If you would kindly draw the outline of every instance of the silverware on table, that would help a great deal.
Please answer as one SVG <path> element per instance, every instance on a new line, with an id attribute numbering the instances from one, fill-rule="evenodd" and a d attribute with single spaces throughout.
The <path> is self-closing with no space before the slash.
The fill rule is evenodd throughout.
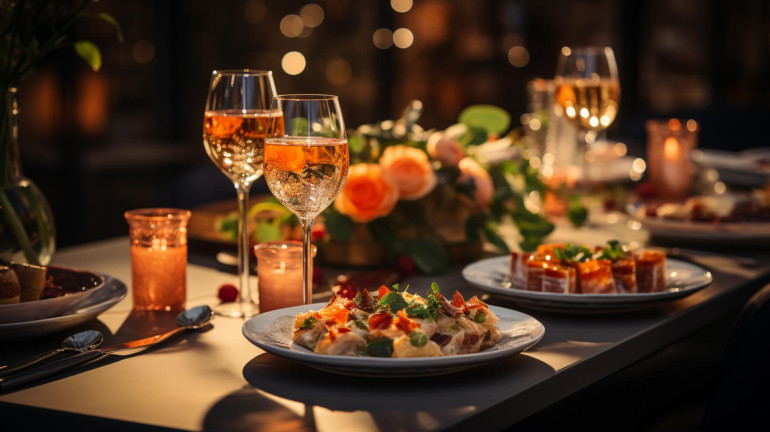
<path id="1" fill-rule="evenodd" d="M 62 341 L 61 347 L 12 364 L 0 366 L 0 378 L 7 376 L 52 358 L 61 353 L 73 351 L 82 353 L 93 349 L 100 345 L 103 340 L 103 336 L 101 332 L 94 330 L 87 330 L 71 335 Z"/>
<path id="2" fill-rule="evenodd" d="M 0 389 L 6 390 L 56 373 L 114 353 L 135 350 L 140 350 L 150 347 L 166 340 L 177 334 L 187 330 L 197 330 L 211 325 L 212 311 L 208 306 L 200 306 L 182 312 L 177 319 L 178 327 L 165 333 L 142 339 L 119 344 L 104 348 L 98 348 L 79 353 L 73 356 L 26 370 L 21 371 L 5 378 L 0 381 Z"/>

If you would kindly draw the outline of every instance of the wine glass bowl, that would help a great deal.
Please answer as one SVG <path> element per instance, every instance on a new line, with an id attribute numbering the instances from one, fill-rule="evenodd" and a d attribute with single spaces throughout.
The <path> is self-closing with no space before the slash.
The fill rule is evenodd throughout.
<path id="1" fill-rule="evenodd" d="M 213 308 L 216 314 L 234 317 L 248 317 L 257 313 L 257 304 L 249 284 L 249 275 L 248 206 L 248 194 L 252 183 L 263 175 L 264 140 L 270 133 L 282 135 L 283 131 L 277 127 L 283 122 L 272 122 L 276 117 L 280 117 L 280 112 L 271 110 L 272 98 L 277 94 L 271 71 L 242 69 L 238 70 L 219 70 L 212 73 L 204 115 L 203 128 L 203 144 L 212 162 L 234 183 L 238 200 L 238 262 L 239 294 L 237 303 L 224 303 Z M 269 131 L 269 123 L 274 123 L 274 128 Z"/>
<path id="2" fill-rule="evenodd" d="M 558 60 L 556 76 L 554 80 L 556 87 L 556 100 L 568 120 L 583 133 L 591 132 L 598 133 L 611 125 L 617 116 L 620 100 L 620 88 L 616 63 L 613 50 L 608 47 L 563 47 Z"/>
<path id="3" fill-rule="evenodd" d="M 315 218 L 332 203 L 341 190 L 347 176 L 349 164 L 348 142 L 342 114 L 337 96 L 329 95 L 300 94 L 296 95 L 279 95 L 274 98 L 272 111 L 282 113 L 271 118 L 265 143 L 264 161 L 265 179 L 274 197 L 297 216 L 303 229 L 303 301 L 306 305 L 312 301 L 312 283 L 309 265 L 311 251 L 310 232 Z"/>

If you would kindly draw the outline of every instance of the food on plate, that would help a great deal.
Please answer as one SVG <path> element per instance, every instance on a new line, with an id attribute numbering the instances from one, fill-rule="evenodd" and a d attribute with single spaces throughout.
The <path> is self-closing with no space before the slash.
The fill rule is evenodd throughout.
<path id="1" fill-rule="evenodd" d="M 672 203 L 648 204 L 641 207 L 639 216 L 651 218 L 702 223 L 755 223 L 770 222 L 770 186 L 764 189 L 757 189 L 748 194 L 701 195 L 688 198 L 684 203 Z"/>
<path id="2" fill-rule="evenodd" d="M 513 282 L 514 288 L 532 291 L 571 294 L 595 294 L 640 293 L 657 292 L 665 290 L 666 279 L 665 268 L 666 255 L 660 251 L 648 249 L 633 251 L 613 240 L 601 247 L 591 248 L 569 244 L 541 244 L 535 252 L 510 252 L 510 277 Z"/>
<path id="3" fill-rule="evenodd" d="M 39 300 L 41 297 L 46 283 L 47 267 L 25 263 L 11 262 L 11 267 L 18 278 L 21 288 L 21 296 L 20 301 L 25 302 Z"/>
<path id="4" fill-rule="evenodd" d="M 21 288 L 16 274 L 11 267 L 4 266 L 0 266 L 0 305 L 12 304 L 19 303 L 20 301 Z"/>
<path id="5" fill-rule="evenodd" d="M 431 357 L 475 353 L 493 346 L 502 339 L 502 333 L 496 325 L 500 320 L 486 305 L 475 296 L 466 301 L 457 290 L 450 301 L 439 292 L 438 285 L 434 282 L 426 297 L 400 290 L 397 284 L 392 289 L 381 285 L 375 299 L 366 289 L 359 290 L 340 289 L 321 310 L 304 312 L 296 315 L 292 341 L 319 354 L 354 356 L 368 356 L 401 358 L 410 357 Z"/>

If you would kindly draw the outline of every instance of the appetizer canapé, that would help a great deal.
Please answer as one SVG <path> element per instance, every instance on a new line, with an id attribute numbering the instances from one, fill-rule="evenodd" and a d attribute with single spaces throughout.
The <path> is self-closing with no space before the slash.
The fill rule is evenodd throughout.
<path id="1" fill-rule="evenodd" d="M 611 241 L 605 246 L 592 249 L 584 246 L 577 247 L 571 244 L 551 244 L 541 245 L 536 252 L 511 252 L 510 275 L 515 287 L 531 291 L 536 291 L 573 294 L 603 294 L 659 292 L 664 290 L 666 282 L 665 269 L 665 253 L 653 250 L 630 251 L 616 241 Z"/>
<path id="2" fill-rule="evenodd" d="M 440 293 L 437 284 L 433 283 L 427 298 L 399 290 L 398 285 L 394 285 L 392 290 L 382 285 L 375 299 L 366 289 L 356 292 L 341 290 L 331 298 L 328 304 L 320 310 L 301 313 L 295 318 L 293 341 L 320 354 L 355 356 L 400 357 L 431 357 L 449 355 L 475 353 L 492 346 L 502 339 L 502 333 L 496 325 L 500 319 L 487 306 L 475 296 L 467 301 L 456 290 L 451 302 Z"/>

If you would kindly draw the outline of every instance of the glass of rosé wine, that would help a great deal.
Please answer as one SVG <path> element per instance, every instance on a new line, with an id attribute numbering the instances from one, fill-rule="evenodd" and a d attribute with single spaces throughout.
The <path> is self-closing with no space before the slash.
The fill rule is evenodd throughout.
<path id="1" fill-rule="evenodd" d="M 237 244 L 239 289 L 238 301 L 233 303 L 223 303 L 212 309 L 219 315 L 234 317 L 249 317 L 258 313 L 258 307 L 252 291 L 249 286 L 249 257 L 250 251 L 248 237 L 248 195 L 252 183 L 263 175 L 263 157 L 265 140 L 268 135 L 283 136 L 282 121 L 274 122 L 275 126 L 268 132 L 268 123 L 275 119 L 280 119 L 281 111 L 271 110 L 271 100 L 277 94 L 271 71 L 243 69 L 239 70 L 216 70 L 212 73 L 204 115 L 203 140 L 207 154 L 218 168 L 233 182 L 237 193 L 238 207 L 238 240 Z"/>
<path id="2" fill-rule="evenodd" d="M 332 203 L 341 190 L 348 174 L 349 157 L 347 136 L 338 97 L 333 95 L 296 94 L 275 96 L 270 112 L 281 113 L 271 117 L 268 127 L 268 136 L 265 141 L 264 166 L 267 185 L 277 200 L 297 216 L 303 229 L 303 301 L 306 305 L 312 302 L 312 274 L 309 264 L 312 260 L 311 227 L 316 217 Z"/>

